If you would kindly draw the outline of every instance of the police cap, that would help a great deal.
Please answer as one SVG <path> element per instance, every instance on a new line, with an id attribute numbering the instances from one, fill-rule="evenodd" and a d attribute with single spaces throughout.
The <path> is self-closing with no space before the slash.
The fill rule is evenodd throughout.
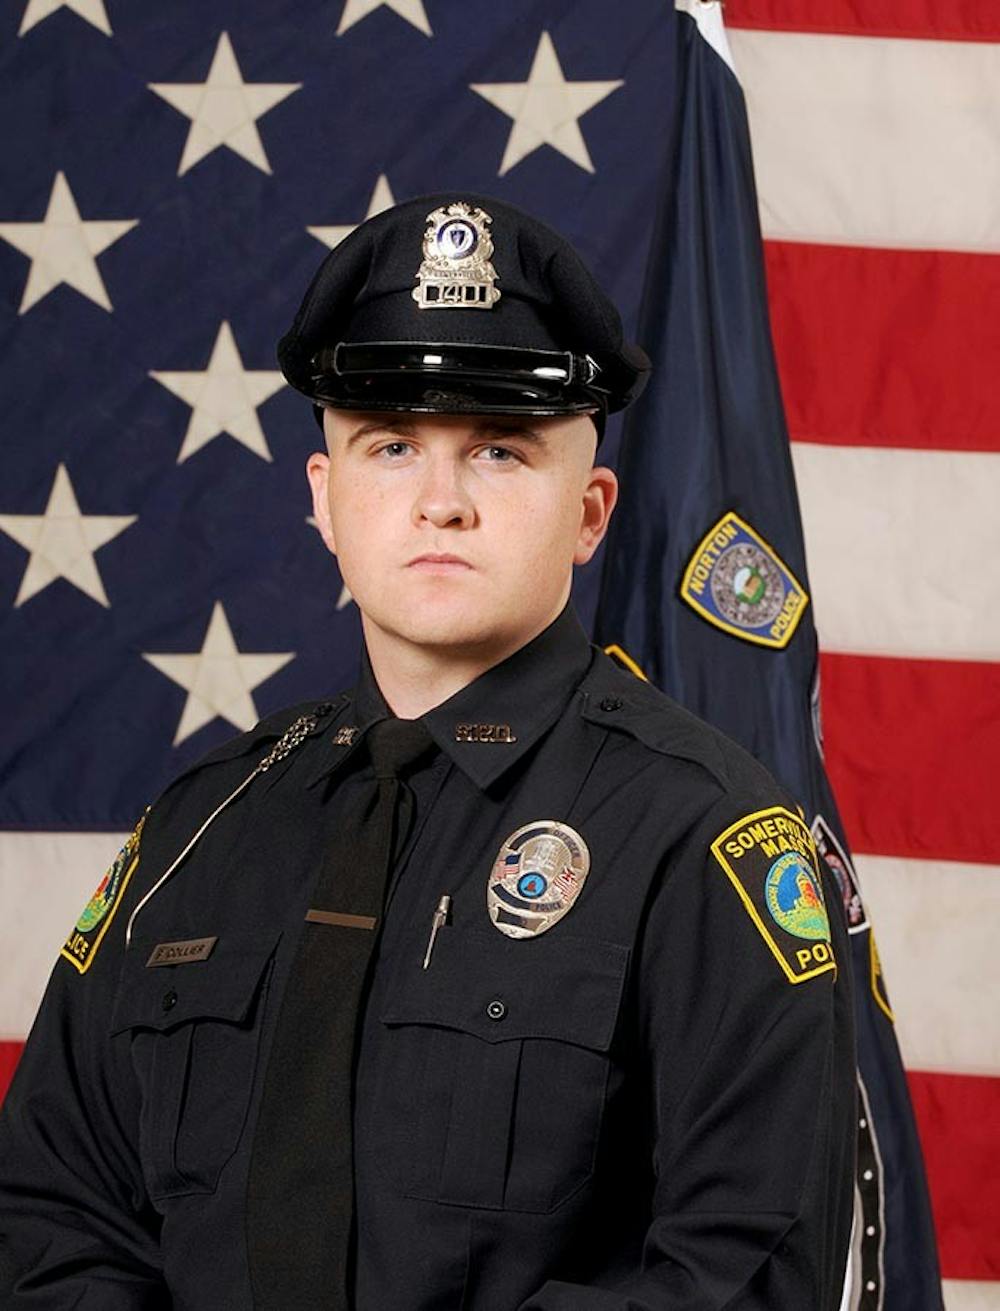
<path id="1" fill-rule="evenodd" d="M 651 365 L 642 349 L 625 341 L 619 314 L 571 245 L 551 228 L 499 199 L 461 192 L 417 197 L 365 221 L 330 252 L 315 275 L 291 327 L 278 344 L 278 361 L 287 381 L 321 407 L 398 411 L 544 415 L 594 414 L 600 432 L 604 414 L 622 409 L 641 392 Z"/>

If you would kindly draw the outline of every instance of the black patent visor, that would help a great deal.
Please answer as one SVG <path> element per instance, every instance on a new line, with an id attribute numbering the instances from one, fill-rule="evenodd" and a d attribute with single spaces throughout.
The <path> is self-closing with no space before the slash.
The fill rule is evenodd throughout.
<path id="1" fill-rule="evenodd" d="M 575 413 L 604 408 L 606 393 L 599 381 L 600 367 L 588 356 L 540 349 L 460 343 L 375 342 L 354 344 L 340 343 L 313 356 L 315 399 L 342 406 L 430 409 L 460 409 L 481 412 Z"/>

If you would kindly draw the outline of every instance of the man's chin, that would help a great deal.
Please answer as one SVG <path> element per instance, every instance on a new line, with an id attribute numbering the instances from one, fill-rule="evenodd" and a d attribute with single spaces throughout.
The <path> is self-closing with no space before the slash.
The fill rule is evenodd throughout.
<path id="1" fill-rule="evenodd" d="M 469 598 L 456 598 L 447 604 L 439 597 L 432 600 L 415 600 L 390 612 L 380 606 L 366 612 L 366 625 L 373 625 L 386 635 L 427 651 L 444 654 L 481 653 L 509 646 L 519 626 L 518 615 L 511 615 L 505 623 L 495 604 L 481 605 L 471 604 Z"/>

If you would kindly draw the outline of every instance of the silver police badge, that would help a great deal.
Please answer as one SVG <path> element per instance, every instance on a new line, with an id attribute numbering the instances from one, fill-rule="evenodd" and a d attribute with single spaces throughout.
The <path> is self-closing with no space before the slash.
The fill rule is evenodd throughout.
<path id="1" fill-rule="evenodd" d="M 565 915 L 580 894 L 590 868 L 590 854 L 584 839 L 569 826 L 554 820 L 537 820 L 518 829 L 503 844 L 492 868 L 487 889 L 487 907 L 491 921 L 503 933 L 513 938 L 529 938 L 548 930 Z"/>
<path id="2" fill-rule="evenodd" d="M 423 261 L 419 268 L 417 285 L 411 293 L 419 308 L 491 309 L 502 295 L 495 285 L 497 274 L 490 260 L 494 249 L 489 230 L 492 219 L 486 212 L 465 202 L 457 201 L 437 209 L 427 216 L 428 225 L 423 238 Z"/>

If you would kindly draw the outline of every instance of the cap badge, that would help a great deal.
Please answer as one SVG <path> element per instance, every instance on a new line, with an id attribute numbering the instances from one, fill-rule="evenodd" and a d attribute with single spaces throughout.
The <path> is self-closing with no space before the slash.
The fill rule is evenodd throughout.
<path id="1" fill-rule="evenodd" d="M 495 285 L 497 274 L 490 260 L 494 249 L 489 230 L 493 218 L 481 209 L 459 200 L 437 209 L 428 215 L 422 246 L 423 258 L 412 294 L 419 308 L 491 309 L 502 294 Z"/>
<path id="2" fill-rule="evenodd" d="M 490 919 L 498 930 L 513 938 L 528 938 L 546 931 L 561 919 L 574 904 L 582 889 L 590 868 L 590 854 L 584 839 L 569 826 L 555 820 L 538 820 L 519 828 L 505 840 L 493 865 L 487 888 L 487 906 Z"/>

